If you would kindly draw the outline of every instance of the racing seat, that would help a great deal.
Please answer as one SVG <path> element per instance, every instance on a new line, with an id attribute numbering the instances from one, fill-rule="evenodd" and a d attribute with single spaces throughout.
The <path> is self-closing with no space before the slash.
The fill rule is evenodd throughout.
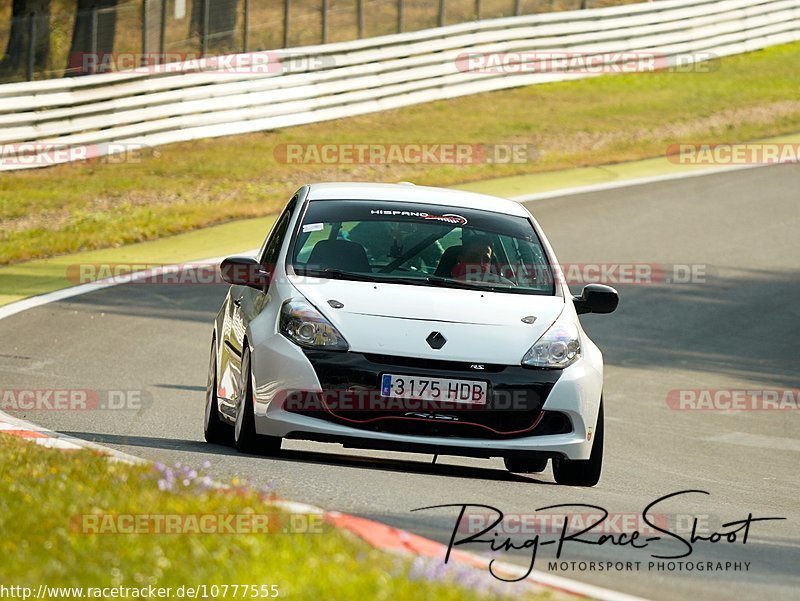
<path id="1" fill-rule="evenodd" d="M 448 278 L 452 277 L 452 272 L 459 260 L 459 256 L 463 250 L 463 246 L 458 245 L 447 248 L 442 255 L 434 273 L 435 276 Z"/>
<path id="2" fill-rule="evenodd" d="M 314 245 L 305 268 L 318 270 L 333 269 L 347 272 L 368 273 L 372 271 L 365 249 L 361 244 L 346 240 L 337 239 L 333 240 L 321 240 Z"/>

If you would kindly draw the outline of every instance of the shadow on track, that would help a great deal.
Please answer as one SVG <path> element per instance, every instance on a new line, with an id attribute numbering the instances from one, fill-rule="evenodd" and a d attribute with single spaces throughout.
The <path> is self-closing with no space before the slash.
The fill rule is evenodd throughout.
<path id="1" fill-rule="evenodd" d="M 377 470 L 436 475 L 473 479 L 512 482 L 523 482 L 547 485 L 555 485 L 550 482 L 516 474 L 492 467 L 485 468 L 399 459 L 350 455 L 339 453 L 284 449 L 278 457 L 263 457 L 252 455 L 244 455 L 229 447 L 209 444 L 202 441 L 140 436 L 131 436 L 70 431 L 65 434 L 100 444 L 155 448 L 178 451 L 244 457 L 266 461 L 291 462 Z"/>
<path id="2" fill-rule="evenodd" d="M 606 363 L 612 365 L 718 373 L 739 381 L 744 378 L 762 382 L 769 386 L 798 387 L 799 383 L 796 366 L 796 341 L 800 334 L 800 308 L 791 300 L 800 296 L 800 271 L 738 270 L 723 277 L 712 276 L 703 284 L 636 286 L 619 286 L 620 302 L 618 311 L 609 316 L 586 316 L 582 318 L 583 327 L 603 351 Z M 573 286 L 573 294 L 580 289 Z"/>

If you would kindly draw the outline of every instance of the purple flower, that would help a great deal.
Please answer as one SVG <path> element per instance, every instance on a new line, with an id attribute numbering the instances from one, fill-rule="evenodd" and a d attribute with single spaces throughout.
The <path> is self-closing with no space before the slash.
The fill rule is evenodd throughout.
<path id="1" fill-rule="evenodd" d="M 514 597 L 522 596 L 530 590 L 523 582 L 515 583 L 510 583 L 499 580 L 486 571 L 460 564 L 445 564 L 441 559 L 419 556 L 412 561 L 407 573 L 408 578 L 412 580 L 426 580 L 434 582 L 454 582 L 467 589 L 482 593 L 492 593 L 496 595 Z"/>
<path id="2" fill-rule="evenodd" d="M 176 487 L 198 493 L 206 492 L 215 487 L 215 483 L 210 476 L 206 475 L 200 470 L 193 469 L 191 466 L 176 462 L 170 467 L 161 462 L 157 462 L 153 466 L 154 473 L 157 477 L 159 489 L 163 491 L 175 491 Z M 251 489 L 250 481 L 246 480 L 236 482 L 237 489 Z M 202 467 L 206 468 L 211 466 L 209 461 L 205 461 Z"/>

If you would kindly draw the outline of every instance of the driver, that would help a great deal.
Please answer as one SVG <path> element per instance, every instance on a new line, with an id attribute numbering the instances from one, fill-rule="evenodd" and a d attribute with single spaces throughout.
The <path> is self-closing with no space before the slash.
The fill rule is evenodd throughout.
<path id="1" fill-rule="evenodd" d="M 467 281 L 482 281 L 486 280 L 488 276 L 492 274 L 493 260 L 493 251 L 491 245 L 481 240 L 472 240 L 465 245 L 460 255 L 459 260 L 453 268 L 452 273 L 452 278 Z"/>

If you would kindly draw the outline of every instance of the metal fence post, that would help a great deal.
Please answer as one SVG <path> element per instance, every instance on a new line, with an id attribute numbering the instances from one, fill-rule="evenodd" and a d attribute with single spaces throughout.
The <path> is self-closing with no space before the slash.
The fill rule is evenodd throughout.
<path id="1" fill-rule="evenodd" d="M 142 22 L 141 41 L 141 46 L 142 56 L 140 60 L 140 66 L 144 66 L 145 62 L 145 58 L 148 52 L 148 33 L 149 11 L 149 0 L 143 0 L 142 5 L 142 11 L 141 18 Z"/>
<path id="2" fill-rule="evenodd" d="M 201 58 L 206 55 L 208 47 L 208 35 L 210 11 L 210 0 L 202 0 L 202 20 L 201 43 Z"/>
<path id="3" fill-rule="evenodd" d="M 404 0 L 398 0 L 397 11 L 398 15 L 397 20 L 397 25 L 398 33 L 402 33 L 404 29 L 404 11 L 405 7 L 404 4 Z"/>
<path id="4" fill-rule="evenodd" d="M 364 0 L 357 0 L 357 10 L 358 32 L 358 38 L 360 39 L 364 37 L 365 24 L 364 21 Z"/>
<path id="5" fill-rule="evenodd" d="M 321 40 L 322 44 L 327 44 L 328 30 L 327 18 L 328 10 L 328 0 L 322 0 L 321 7 Z"/>
<path id="6" fill-rule="evenodd" d="M 283 47 L 286 48 L 289 46 L 289 38 L 290 16 L 290 0 L 284 0 L 284 16 L 283 39 Z"/>
<path id="7" fill-rule="evenodd" d="M 587 9 L 588 7 L 588 0 L 581 0 L 581 3 L 580 8 L 583 9 Z"/>
<path id="8" fill-rule="evenodd" d="M 480 20 L 481 16 L 481 0 L 475 0 L 475 16 L 476 20 Z"/>
<path id="9" fill-rule="evenodd" d="M 98 36 L 98 8 L 94 5 L 91 10 L 91 22 L 90 51 L 92 58 L 92 66 L 91 71 L 95 73 L 95 67 L 98 62 L 97 52 Z"/>
<path id="10" fill-rule="evenodd" d="M 521 15 L 521 0 L 515 0 L 515 5 L 514 12 L 515 16 L 517 16 Z"/>
<path id="11" fill-rule="evenodd" d="M 446 0 L 439 0 L 439 8 L 438 23 L 440 27 L 444 26 L 445 22 L 445 18 L 446 6 L 445 7 Z"/>
<path id="12" fill-rule="evenodd" d="M 249 51 L 249 0 L 244 0 L 243 11 L 243 52 L 246 53 Z"/>
<path id="13" fill-rule="evenodd" d="M 27 67 L 27 81 L 32 81 L 34 77 L 35 65 L 36 37 L 36 13 L 31 13 L 29 17 L 29 45 Z"/>
<path id="14" fill-rule="evenodd" d="M 161 12 L 159 38 L 159 56 L 158 63 L 162 63 L 167 62 L 164 55 L 165 51 L 166 35 L 166 24 L 168 16 L 168 0 L 161 0 Z"/>

